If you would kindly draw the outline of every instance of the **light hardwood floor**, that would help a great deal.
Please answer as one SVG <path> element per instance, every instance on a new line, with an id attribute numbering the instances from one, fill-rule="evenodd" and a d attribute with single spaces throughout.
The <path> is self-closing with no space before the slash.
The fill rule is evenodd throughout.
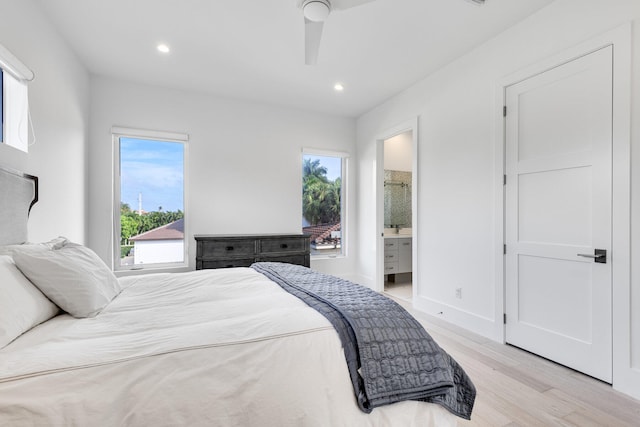
<path id="1" fill-rule="evenodd" d="M 500 344 L 449 324 L 440 319 L 412 310 L 409 302 L 403 299 L 395 299 L 421 322 L 436 341 L 461 364 L 476 386 L 477 396 L 471 421 L 459 420 L 459 427 L 474 426 L 578 426 L 582 427 L 601 426 L 640 426 L 640 402 L 613 390 L 609 385 L 514 347 Z"/>
<path id="2" fill-rule="evenodd" d="M 395 274 L 394 282 L 384 281 L 384 289 L 385 293 L 393 297 L 409 301 L 411 301 L 412 297 L 412 277 L 411 273 L 405 273 L 401 274 Z"/>

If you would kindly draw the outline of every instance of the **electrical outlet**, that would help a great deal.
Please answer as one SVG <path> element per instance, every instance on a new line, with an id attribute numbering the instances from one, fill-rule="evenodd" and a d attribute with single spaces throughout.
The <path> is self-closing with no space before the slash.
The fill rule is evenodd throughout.
<path id="1" fill-rule="evenodd" d="M 462 299 L 462 288 L 456 288 L 455 294 L 456 298 L 461 299 Z"/>

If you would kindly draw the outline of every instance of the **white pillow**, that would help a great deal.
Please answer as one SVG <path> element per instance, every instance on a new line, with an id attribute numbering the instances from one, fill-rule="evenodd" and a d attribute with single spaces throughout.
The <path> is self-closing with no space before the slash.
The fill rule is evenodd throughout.
<path id="1" fill-rule="evenodd" d="M 49 300 L 23 275 L 9 256 L 0 256 L 0 348 L 4 347 L 20 335 L 37 325 L 53 317 L 59 312 L 59 308 Z"/>
<path id="2" fill-rule="evenodd" d="M 14 251 L 13 256 L 15 262 L 18 267 L 44 294 L 65 311 L 73 316 L 78 318 L 95 316 L 116 296 L 121 292 L 121 286 L 113 273 L 97 255 L 90 249 L 75 243 L 65 242 L 61 247 L 43 251 Z"/>
<path id="3" fill-rule="evenodd" d="M 59 237 L 49 241 L 41 243 L 31 243 L 27 242 L 23 244 L 19 244 L 11 245 L 0 246 L 0 255 L 7 255 L 12 256 L 15 251 L 39 251 L 46 250 L 57 249 L 61 247 L 69 241 L 63 237 Z"/>

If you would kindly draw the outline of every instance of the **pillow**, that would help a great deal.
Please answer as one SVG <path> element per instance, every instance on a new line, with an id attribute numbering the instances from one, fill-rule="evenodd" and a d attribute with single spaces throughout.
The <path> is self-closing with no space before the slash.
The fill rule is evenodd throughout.
<path id="1" fill-rule="evenodd" d="M 0 256 L 0 348 L 4 347 L 20 335 L 37 325 L 53 317 L 59 312 L 59 308 L 50 301 L 23 275 L 9 256 Z"/>
<path id="2" fill-rule="evenodd" d="M 19 251 L 40 251 L 44 250 L 57 249 L 61 247 L 68 242 L 66 238 L 62 237 L 58 237 L 47 242 L 39 243 L 29 243 L 10 245 L 0 246 L 0 255 L 7 255 L 11 256 L 14 252 Z"/>
<path id="3" fill-rule="evenodd" d="M 16 264 L 26 277 L 49 298 L 63 310 L 77 318 L 94 317 L 116 296 L 121 292 L 121 286 L 113 273 L 93 251 L 81 245 L 65 241 L 63 245 L 50 250 L 40 251 L 20 250 L 14 251 L 13 257 Z"/>

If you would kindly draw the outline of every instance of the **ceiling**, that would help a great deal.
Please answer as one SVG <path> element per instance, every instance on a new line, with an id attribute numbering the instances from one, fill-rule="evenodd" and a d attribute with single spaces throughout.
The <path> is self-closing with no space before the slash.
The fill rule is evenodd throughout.
<path id="1" fill-rule="evenodd" d="M 469 0 L 378 0 L 347 10 L 333 12 L 325 23 L 317 66 L 304 65 L 304 19 L 294 0 L 37 0 L 44 12 L 92 74 L 233 98 L 349 117 L 357 117 L 431 73 L 547 5 L 554 0 L 488 0 L 482 7 Z M 171 49 L 170 54 L 162 54 L 155 49 L 159 43 L 166 43 Z M 336 82 L 341 82 L 345 89 L 340 94 L 332 89 Z"/>

